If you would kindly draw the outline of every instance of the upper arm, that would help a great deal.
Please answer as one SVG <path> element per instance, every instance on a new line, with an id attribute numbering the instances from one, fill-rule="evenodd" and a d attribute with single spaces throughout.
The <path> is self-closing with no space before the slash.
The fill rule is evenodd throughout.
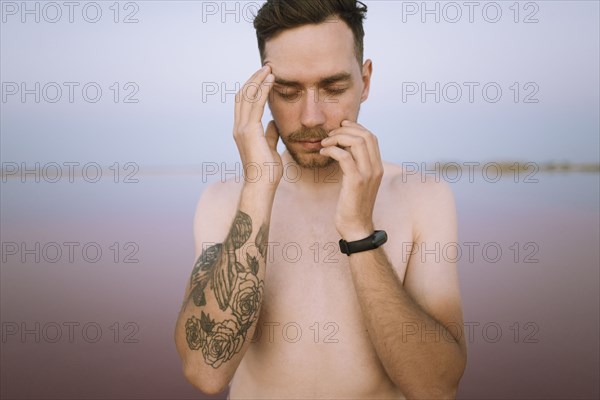
<path id="1" fill-rule="evenodd" d="M 227 235 L 238 205 L 239 193 L 234 182 L 227 181 L 225 182 L 216 182 L 207 186 L 202 193 L 197 204 L 193 224 L 193 231 L 195 247 L 195 258 L 198 258 L 203 250 L 209 245 L 223 242 Z"/>
<path id="2" fill-rule="evenodd" d="M 419 182 L 414 199 L 412 210 L 415 214 L 415 237 L 403 285 L 412 298 L 432 317 L 447 328 L 449 332 L 458 340 L 464 350 L 463 320 L 459 282 L 456 262 L 460 253 L 458 242 L 457 220 L 454 196 L 448 183 L 444 181 L 427 180 L 423 183 Z"/>
<path id="3" fill-rule="evenodd" d="M 197 203 L 193 221 L 193 232 L 195 253 L 195 257 L 190 263 L 192 266 L 200 256 L 203 250 L 214 244 L 223 242 L 228 234 L 237 206 L 237 199 L 235 196 L 235 188 L 231 182 L 216 182 L 210 184 L 203 190 Z M 191 282 L 188 278 L 184 296 L 184 301 L 188 298 L 191 288 Z"/>

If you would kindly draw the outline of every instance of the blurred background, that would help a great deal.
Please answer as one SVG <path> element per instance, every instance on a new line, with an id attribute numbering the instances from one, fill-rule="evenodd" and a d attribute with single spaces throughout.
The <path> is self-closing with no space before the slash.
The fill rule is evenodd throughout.
<path id="1" fill-rule="evenodd" d="M 208 183 L 239 172 L 237 151 L 231 136 L 235 92 L 260 65 L 252 19 L 262 1 L 132 1 L 64 2 L 1 1 L 0 60 L 1 252 L 0 286 L 1 338 L 1 397 L 20 399 L 205 399 L 184 379 L 173 341 L 174 325 L 194 259 L 192 220 L 198 198 Z M 359 121 L 378 136 L 383 159 L 451 183 L 456 198 L 462 256 L 458 262 L 470 359 L 458 395 L 463 399 L 599 398 L 600 219 L 599 2 L 591 1 L 412 2 L 367 0 L 365 56 L 374 62 L 370 99 L 362 105 Z"/>

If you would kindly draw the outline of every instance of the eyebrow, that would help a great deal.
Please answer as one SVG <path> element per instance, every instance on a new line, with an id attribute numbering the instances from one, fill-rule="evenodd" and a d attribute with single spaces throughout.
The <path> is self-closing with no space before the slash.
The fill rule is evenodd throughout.
<path id="1" fill-rule="evenodd" d="M 318 83 L 318 86 L 326 86 L 330 85 L 334 83 L 346 81 L 351 81 L 351 74 L 346 72 L 341 72 L 333 75 L 321 78 Z M 302 87 L 303 86 L 300 82 L 286 79 L 279 77 L 275 77 L 275 83 L 284 86 Z"/>

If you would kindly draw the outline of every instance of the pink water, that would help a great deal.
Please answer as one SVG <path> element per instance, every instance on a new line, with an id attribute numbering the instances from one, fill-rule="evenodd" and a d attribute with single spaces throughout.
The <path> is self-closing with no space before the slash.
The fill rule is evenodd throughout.
<path id="1" fill-rule="evenodd" d="M 1 345 L 1 398 L 201 399 L 201 395 L 184 380 L 173 340 L 173 328 L 193 261 L 192 220 L 195 204 L 204 185 L 199 176 L 189 175 L 140 176 L 139 184 L 87 183 L 25 184 L 13 180 L 2 185 Z M 458 207 L 459 241 L 463 250 L 468 250 L 466 242 L 479 242 L 471 261 L 466 253 L 459 263 L 465 320 L 472 329 L 469 339 L 469 362 L 459 392 L 459 398 L 599 398 L 599 243 L 598 174 L 539 174 L 540 183 L 525 185 L 503 180 L 495 184 L 462 182 L 453 185 Z M 23 241 L 30 250 L 40 242 L 39 263 L 34 254 L 11 254 Z M 79 243 L 70 262 L 65 242 Z M 97 247 L 103 251 L 100 260 L 92 263 Z M 497 247 L 503 251 L 499 261 L 492 262 Z M 60 259 L 55 251 L 57 246 L 64 250 Z M 80 249 L 87 244 L 86 261 Z M 488 243 L 488 253 L 482 254 L 482 247 Z"/>

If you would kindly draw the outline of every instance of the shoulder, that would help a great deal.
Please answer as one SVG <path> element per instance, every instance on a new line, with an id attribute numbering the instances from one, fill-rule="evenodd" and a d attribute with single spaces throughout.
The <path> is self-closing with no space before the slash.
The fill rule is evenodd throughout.
<path id="1" fill-rule="evenodd" d="M 197 251 L 201 247 L 201 243 L 205 243 L 210 242 L 215 243 L 221 241 L 228 233 L 229 225 L 235 214 L 243 184 L 241 179 L 232 178 L 224 181 L 218 181 L 208 184 L 203 190 L 197 203 L 194 216 L 193 225 L 194 238 L 197 246 Z"/>
<path id="2" fill-rule="evenodd" d="M 452 191 L 450 186 L 441 176 L 441 174 L 431 171 L 423 172 L 414 168 L 411 164 L 409 167 L 403 166 L 389 162 L 383 161 L 384 171 L 384 177 L 382 181 L 382 185 L 393 194 L 402 195 L 419 203 L 432 200 L 433 201 L 449 200 L 449 197 L 453 197 Z"/>
<path id="3" fill-rule="evenodd" d="M 405 205 L 413 217 L 417 226 L 429 225 L 455 218 L 455 201 L 451 186 L 439 174 L 432 171 L 427 172 L 416 169 L 412 162 L 409 166 L 400 165 L 384 161 L 384 177 L 382 181 L 381 189 L 389 196 Z"/>
<path id="4" fill-rule="evenodd" d="M 236 207 L 243 184 L 242 179 L 231 178 L 226 180 L 209 183 L 203 190 L 198 201 L 196 208 L 196 216 L 208 213 L 215 213 L 220 214 L 235 205 Z"/>
<path id="5" fill-rule="evenodd" d="M 201 193 L 198 203 L 198 206 L 203 205 L 207 205 L 216 201 L 219 202 L 230 201 L 240 193 L 243 185 L 243 179 L 238 177 L 233 177 L 226 180 L 218 180 L 214 182 L 208 183 Z"/>

